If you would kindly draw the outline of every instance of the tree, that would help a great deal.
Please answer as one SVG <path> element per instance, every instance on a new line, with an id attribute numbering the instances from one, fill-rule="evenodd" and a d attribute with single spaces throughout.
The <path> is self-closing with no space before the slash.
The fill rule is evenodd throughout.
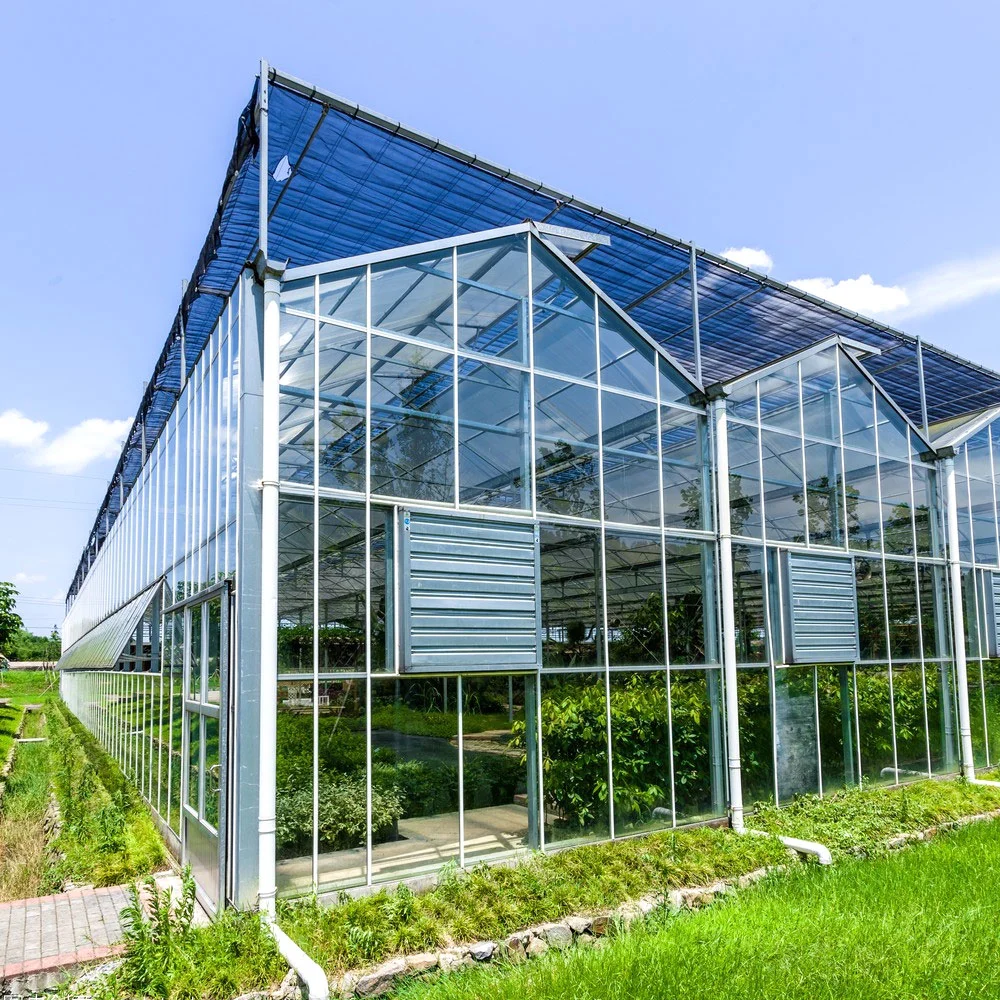
<path id="1" fill-rule="evenodd" d="M 18 592 L 14 585 L 8 582 L 0 581 L 0 654 L 6 654 L 13 640 L 19 633 L 23 626 L 23 621 L 16 611 L 16 599 Z"/>

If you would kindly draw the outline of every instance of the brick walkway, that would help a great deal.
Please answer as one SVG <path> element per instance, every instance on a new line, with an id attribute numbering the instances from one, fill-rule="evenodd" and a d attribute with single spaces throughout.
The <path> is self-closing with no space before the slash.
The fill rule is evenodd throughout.
<path id="1" fill-rule="evenodd" d="M 0 982 L 110 957 L 120 951 L 123 934 L 121 911 L 129 903 L 128 890 L 123 885 L 109 888 L 80 889 L 60 894 L 0 904 Z"/>

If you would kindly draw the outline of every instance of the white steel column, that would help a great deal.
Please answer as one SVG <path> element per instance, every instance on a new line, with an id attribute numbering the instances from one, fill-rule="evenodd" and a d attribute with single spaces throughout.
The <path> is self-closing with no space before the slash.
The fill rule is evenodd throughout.
<path id="1" fill-rule="evenodd" d="M 942 459 L 940 466 L 944 479 L 945 491 L 945 510 L 947 533 L 947 554 L 952 617 L 955 670 L 959 718 L 961 765 L 963 775 L 970 779 L 975 776 L 972 744 L 967 672 L 966 646 L 961 581 L 961 568 L 959 564 L 959 538 L 955 467 L 953 453 Z"/>
<path id="2" fill-rule="evenodd" d="M 258 279 L 263 281 L 262 384 L 262 410 L 261 433 L 262 455 L 261 500 L 261 601 L 260 666 L 258 868 L 259 888 L 258 901 L 261 911 L 273 913 L 276 893 L 276 772 L 278 576 L 279 426 L 280 278 L 284 268 L 265 261 L 260 254 L 256 266 Z"/>
<path id="3" fill-rule="evenodd" d="M 720 596 L 722 624 L 722 656 L 725 692 L 730 808 L 731 827 L 741 833 L 744 829 L 739 727 L 739 711 L 737 683 L 732 542 L 730 507 L 728 438 L 725 398 L 711 399 L 710 408 L 714 427 L 716 470 L 717 516 L 719 547 Z"/>

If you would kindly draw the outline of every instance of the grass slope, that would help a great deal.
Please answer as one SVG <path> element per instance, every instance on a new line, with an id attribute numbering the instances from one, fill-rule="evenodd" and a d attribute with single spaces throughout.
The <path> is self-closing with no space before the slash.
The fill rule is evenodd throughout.
<path id="1" fill-rule="evenodd" d="M 973 825 L 900 853 L 871 860 L 849 859 L 834 867 L 802 866 L 768 880 L 704 911 L 659 918 L 597 950 L 579 949 L 503 970 L 484 968 L 444 977 L 429 985 L 414 983 L 399 993 L 401 1000 L 452 1000 L 474 997 L 484 1000 L 592 1000 L 667 998 L 742 1000 L 747 997 L 795 1000 L 905 1000 L 920 998 L 988 997 L 1000 995 L 1000 964 L 996 960 L 997 886 L 1000 882 L 1000 825 L 994 822 Z"/>

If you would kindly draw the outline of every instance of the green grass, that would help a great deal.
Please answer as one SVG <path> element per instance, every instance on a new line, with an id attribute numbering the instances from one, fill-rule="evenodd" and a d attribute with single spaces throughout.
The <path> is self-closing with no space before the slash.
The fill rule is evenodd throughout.
<path id="1" fill-rule="evenodd" d="M 43 702 L 58 695 L 58 675 L 51 671 L 8 669 L 0 673 L 0 700 L 9 699 L 16 705 L 22 706 L 26 704 Z"/>
<path id="2" fill-rule="evenodd" d="M 787 860 L 787 854 L 776 840 L 739 836 L 725 830 L 701 828 L 575 848 L 550 856 L 536 855 L 513 867 L 479 865 L 466 874 L 447 873 L 434 889 L 417 895 L 404 888 L 359 899 L 347 899 L 335 906 L 321 906 L 313 900 L 279 906 L 279 919 L 285 931 L 332 974 L 398 954 L 417 952 L 461 941 L 495 938 L 532 924 L 555 920 L 570 914 L 611 907 L 656 890 L 707 883 Z"/>
<path id="3" fill-rule="evenodd" d="M 1000 824 L 976 824 L 902 852 L 872 860 L 849 859 L 832 868 L 800 865 L 699 912 L 660 916 L 612 940 L 601 950 L 578 948 L 518 966 L 483 967 L 443 977 L 430 984 L 411 983 L 398 994 L 400 1000 L 452 1000 L 474 997 L 484 1000 L 600 1000 L 664 998 L 731 1000 L 781 998 L 785 1000 L 903 1000 L 1000 996 L 1000 964 L 996 960 L 996 887 L 1000 882 Z"/>
<path id="4" fill-rule="evenodd" d="M 19 706 L 7 705 L 0 707 L 0 769 L 5 764 L 16 733 L 21 720 L 23 709 Z"/>
<path id="5" fill-rule="evenodd" d="M 20 744 L 17 748 L 14 766 L 0 805 L 0 902 L 39 895 L 47 885 L 48 861 L 43 824 L 49 797 L 49 786 L 47 768 L 47 745 L 43 743 Z"/>
<path id="6" fill-rule="evenodd" d="M 1000 809 L 1000 789 L 974 785 L 961 780 L 926 780 L 900 786 L 876 786 L 842 791 L 825 797 L 804 796 L 780 807 L 768 806 L 760 808 L 747 822 L 753 828 L 780 835 L 818 841 L 829 847 L 836 857 L 859 852 L 872 855 L 884 852 L 886 843 L 895 834 L 926 829 L 965 816 Z"/>

